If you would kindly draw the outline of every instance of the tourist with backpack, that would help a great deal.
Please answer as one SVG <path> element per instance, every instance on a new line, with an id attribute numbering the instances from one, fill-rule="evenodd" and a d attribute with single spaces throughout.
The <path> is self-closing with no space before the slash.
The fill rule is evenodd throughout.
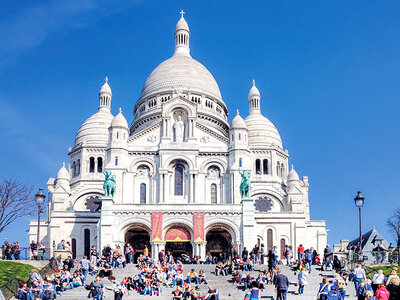
<path id="1" fill-rule="evenodd" d="M 312 266 L 312 262 L 314 257 L 313 254 L 310 249 L 307 249 L 305 252 L 305 256 L 304 254 L 305 259 L 306 267 L 311 274 Z"/>

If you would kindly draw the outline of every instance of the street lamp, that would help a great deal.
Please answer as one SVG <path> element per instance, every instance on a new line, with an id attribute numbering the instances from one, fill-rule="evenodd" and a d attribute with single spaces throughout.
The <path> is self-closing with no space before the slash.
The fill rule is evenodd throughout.
<path id="1" fill-rule="evenodd" d="M 354 199 L 356 207 L 358 207 L 359 211 L 359 247 L 359 251 L 361 254 L 362 248 L 362 235 L 361 210 L 362 206 L 363 208 L 365 198 L 362 195 L 360 191 L 359 192 L 358 190 L 357 195 Z"/>
<path id="2" fill-rule="evenodd" d="M 46 196 L 45 195 L 42 188 L 40 188 L 38 193 L 35 196 L 35 200 L 38 206 L 38 221 L 37 238 L 37 244 L 38 250 L 40 247 L 39 243 L 40 239 L 40 215 L 43 211 L 42 207 L 41 206 L 44 202 Z"/>

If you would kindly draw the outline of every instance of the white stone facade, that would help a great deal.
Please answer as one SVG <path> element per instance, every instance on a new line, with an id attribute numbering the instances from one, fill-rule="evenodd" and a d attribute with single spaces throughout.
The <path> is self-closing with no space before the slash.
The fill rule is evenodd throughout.
<path id="1" fill-rule="evenodd" d="M 73 244 L 75 255 L 80 258 L 91 245 L 122 244 L 131 240 L 137 242 L 148 234 L 151 240 L 152 222 L 152 212 L 162 212 L 163 237 L 158 241 L 148 241 L 153 257 L 166 246 L 165 235 L 170 228 L 182 227 L 191 235 L 190 246 L 193 254 L 204 256 L 211 246 L 207 247 L 213 234 L 215 249 L 226 248 L 225 242 L 218 241 L 218 234 L 231 246 L 252 248 L 257 242 L 266 244 L 267 248 L 289 244 L 296 247 L 301 243 L 306 247 L 313 247 L 322 252 L 327 240 L 325 221 L 310 221 L 308 194 L 308 177 L 299 178 L 293 168 L 289 173 L 288 151 L 283 149 L 281 138 L 273 123 L 262 115 L 260 110 L 261 96 L 254 82 L 249 94 L 249 115 L 245 120 L 238 113 L 230 125 L 228 121 L 228 110 L 214 78 L 204 66 L 190 56 L 189 42 L 190 30 L 182 15 L 175 30 L 175 54 L 159 65 L 146 80 L 141 95 L 134 108 L 134 119 L 129 128 L 121 111 L 114 117 L 111 113 L 112 92 L 107 80 L 100 90 L 98 112 L 85 121 L 77 133 L 74 147 L 68 150 L 69 159 L 68 170 L 63 166 L 55 179 L 51 178 L 47 183 L 49 192 L 49 209 L 48 222 L 42 224 L 43 239 L 50 247 L 63 239 L 70 240 Z M 116 175 L 116 193 L 112 199 L 103 197 L 103 167 Z M 251 199 L 242 202 L 239 189 L 241 179 L 238 170 L 249 170 L 252 182 Z M 204 241 L 194 241 L 193 213 L 204 212 Z M 36 223 L 31 222 L 30 233 L 33 238 L 36 233 Z M 100 213 L 96 206 L 101 200 L 103 205 Z"/>

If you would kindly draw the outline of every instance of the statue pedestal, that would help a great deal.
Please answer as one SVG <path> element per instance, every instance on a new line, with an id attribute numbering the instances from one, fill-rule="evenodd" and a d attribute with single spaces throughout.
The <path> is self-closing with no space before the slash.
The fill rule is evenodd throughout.
<path id="1" fill-rule="evenodd" d="M 112 198 L 110 197 L 101 197 L 100 199 L 102 202 L 101 215 L 99 223 L 99 231 L 98 238 L 99 246 L 98 250 L 101 251 L 105 245 L 109 244 L 112 245 L 113 237 L 113 235 L 112 226 L 114 222 L 113 220 L 112 209 L 114 202 Z"/>
<path id="2" fill-rule="evenodd" d="M 242 198 L 241 202 L 242 206 L 242 221 L 241 228 L 242 226 L 241 234 L 242 232 L 241 242 L 241 246 L 240 253 L 245 246 L 250 253 L 253 247 L 257 244 L 257 228 L 256 228 L 254 200 L 249 197 L 245 197 L 247 198 Z"/>

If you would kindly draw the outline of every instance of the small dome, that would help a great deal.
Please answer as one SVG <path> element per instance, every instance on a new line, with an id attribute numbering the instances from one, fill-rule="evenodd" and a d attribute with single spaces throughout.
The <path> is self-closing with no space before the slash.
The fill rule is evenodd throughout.
<path id="1" fill-rule="evenodd" d="M 186 21 L 183 16 L 184 12 L 182 10 L 181 13 L 181 17 L 177 23 L 176 26 L 175 32 L 179 30 L 185 30 L 189 32 L 189 27 Z"/>
<path id="2" fill-rule="evenodd" d="M 112 92 L 110 87 L 108 83 L 108 77 L 105 77 L 105 82 L 101 88 L 99 94 L 106 93 L 110 94 L 111 96 L 112 94 Z"/>
<path id="3" fill-rule="evenodd" d="M 62 179 L 68 180 L 69 182 L 70 178 L 70 177 L 69 173 L 65 167 L 65 163 L 63 161 L 63 164 L 59 171 L 58 170 L 57 176 L 57 180 Z"/>
<path id="4" fill-rule="evenodd" d="M 123 115 L 122 113 L 122 109 L 120 108 L 119 107 L 119 112 L 114 118 L 111 123 L 111 127 L 122 127 L 128 129 L 128 125 L 127 121 Z"/>
<path id="5" fill-rule="evenodd" d="M 269 147 L 273 145 L 277 145 L 278 147 L 282 148 L 282 141 L 279 133 L 277 129 L 270 120 L 263 116 L 259 113 L 255 113 L 249 115 L 245 120 L 246 125 L 248 130 L 248 141 L 250 146 L 263 147 Z"/>
<path id="6" fill-rule="evenodd" d="M 253 85 L 250 90 L 248 96 L 248 98 L 249 100 L 255 97 L 259 97 L 259 98 L 261 97 L 260 93 L 258 89 L 255 85 L 255 80 L 253 80 Z"/>
<path id="7" fill-rule="evenodd" d="M 113 119 L 114 118 L 109 109 L 99 109 L 99 111 L 86 120 L 81 126 L 77 133 L 75 141 L 75 145 L 80 143 L 102 145 L 106 145 L 108 141 L 109 134 L 108 129 Z"/>
<path id="8" fill-rule="evenodd" d="M 231 125 L 231 129 L 246 129 L 246 124 L 243 118 L 240 116 L 239 111 L 240 110 L 237 110 L 237 114 L 233 120 L 232 119 Z"/>
<path id="9" fill-rule="evenodd" d="M 291 169 L 288 175 L 287 180 L 288 182 L 295 181 L 299 181 L 299 177 L 296 171 L 294 170 L 293 165 L 291 165 Z"/>

